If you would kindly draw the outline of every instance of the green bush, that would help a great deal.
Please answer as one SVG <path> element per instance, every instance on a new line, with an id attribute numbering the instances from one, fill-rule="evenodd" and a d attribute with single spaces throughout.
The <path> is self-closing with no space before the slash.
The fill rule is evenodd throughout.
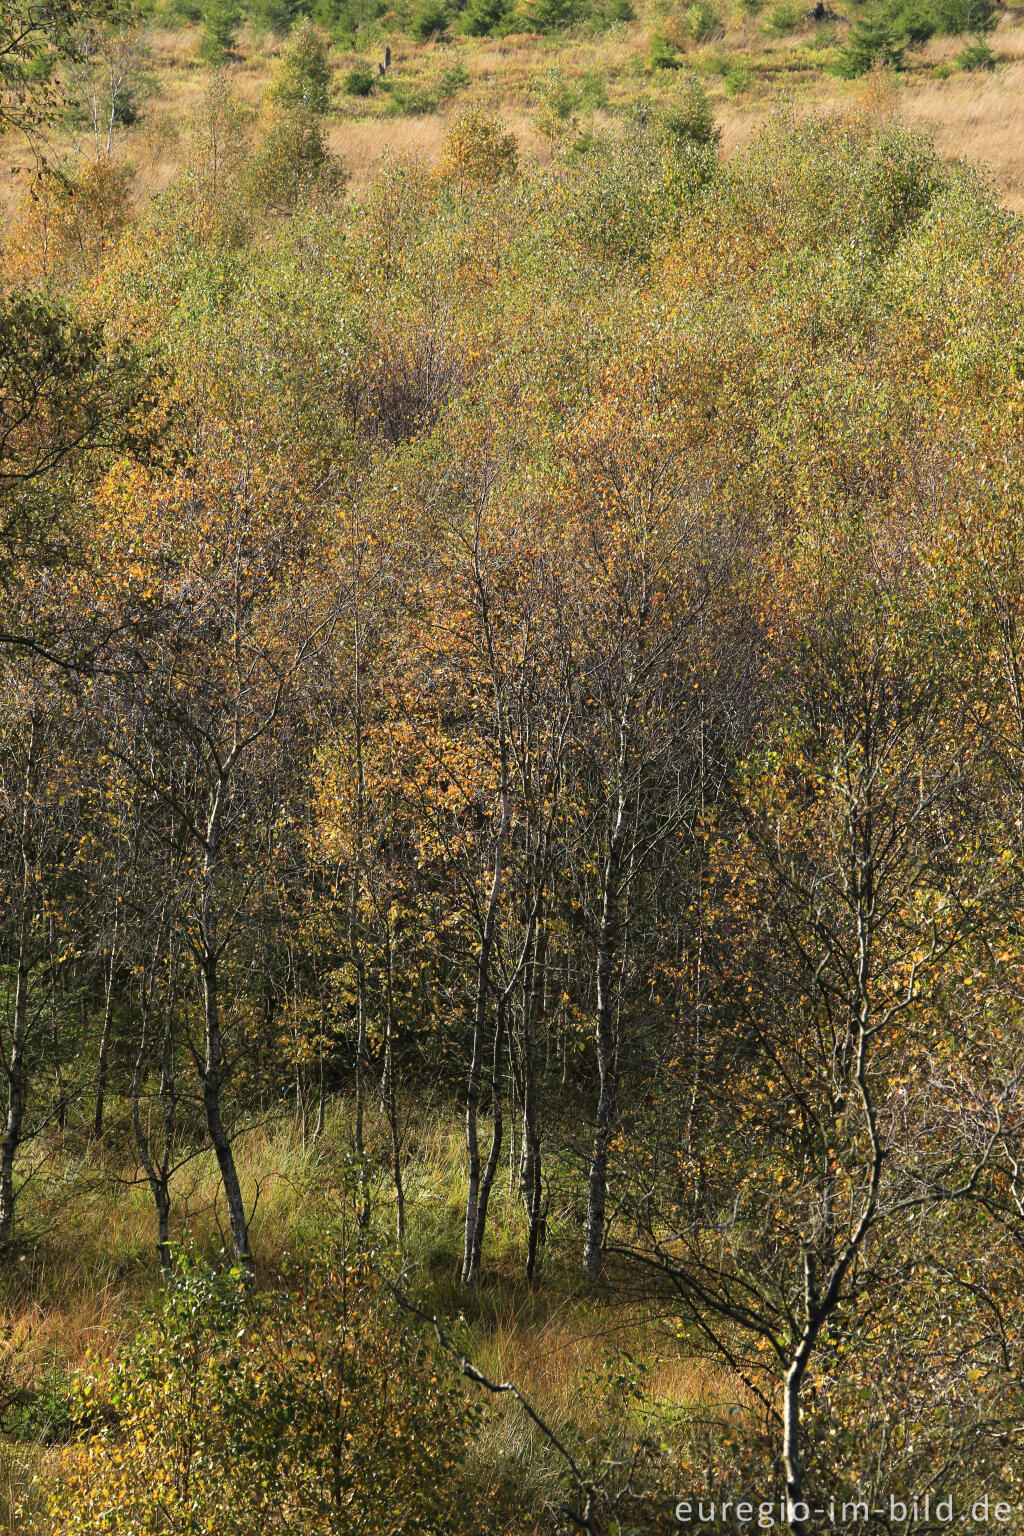
<path id="1" fill-rule="evenodd" d="M 766 31 L 772 36 L 783 36 L 793 31 L 799 26 L 801 19 L 801 14 L 796 4 L 789 0 L 781 0 L 770 11 L 766 19 Z"/>
<path id="2" fill-rule="evenodd" d="M 716 126 L 710 99 L 700 80 L 692 73 L 683 78 L 680 89 L 665 109 L 660 122 L 662 133 L 667 140 L 677 146 L 688 144 L 708 146 L 718 143 L 722 131 Z"/>
<path id="3" fill-rule="evenodd" d="M 253 203 L 282 212 L 291 212 L 317 195 L 333 199 L 343 190 L 346 178 L 339 162 L 327 149 L 319 116 L 302 107 L 285 115 L 265 136 L 253 160 L 249 180 L 249 190 Z"/>
<path id="4" fill-rule="evenodd" d="M 851 79 L 863 75 L 878 62 L 892 70 L 902 70 L 904 42 L 894 34 L 890 24 L 881 16 L 856 22 L 851 29 L 847 42 L 835 66 L 835 73 L 844 78 Z"/>
<path id="5" fill-rule="evenodd" d="M 465 35 L 476 37 L 491 35 L 498 35 L 507 30 L 513 19 L 515 10 L 515 0 L 469 0 L 460 17 L 459 30 Z"/>
<path id="6" fill-rule="evenodd" d="M 390 99 L 387 109 L 389 116 L 411 116 L 426 115 L 436 112 L 441 104 L 441 99 L 436 89 L 422 88 L 415 88 L 399 83 L 389 85 Z"/>
<path id="7" fill-rule="evenodd" d="M 895 127 L 867 133 L 838 118 L 819 118 L 798 124 L 782 122 L 770 125 L 757 141 L 732 159 L 708 189 L 688 236 L 695 250 L 712 246 L 719 230 L 728 222 L 736 245 L 749 253 L 752 271 L 761 272 L 760 262 L 784 262 L 797 252 L 801 258 L 826 246 L 854 251 L 860 271 L 870 259 L 887 254 L 930 209 L 943 186 L 946 172 L 929 138 Z M 766 246 L 763 231 L 771 228 L 773 238 Z"/>
<path id="8" fill-rule="evenodd" d="M 362 45 L 375 32 L 374 23 L 386 14 L 389 8 L 388 0 L 314 0 L 310 12 L 312 20 L 327 33 L 338 46 L 350 51 Z M 309 0 L 293 0 L 305 6 L 309 5 Z"/>
<path id="9" fill-rule="evenodd" d="M 250 0 L 248 13 L 258 28 L 280 34 L 288 34 L 302 14 L 303 0 Z"/>
<path id="10" fill-rule="evenodd" d="M 347 95 L 359 97 L 368 97 L 372 91 L 378 77 L 366 65 L 358 65 L 346 74 L 343 81 L 343 90 Z"/>
<path id="11" fill-rule="evenodd" d="M 105 1389 L 98 1381 L 81 1383 L 83 1438 L 65 1460 L 61 1482 L 51 1491 L 51 1517 L 62 1536 L 131 1536 L 167 1531 L 192 1536 L 215 1531 L 218 1536 L 356 1536 L 476 1536 L 483 1526 L 461 1472 L 480 1409 L 396 1308 L 366 1257 L 340 1255 L 286 1279 L 283 1288 L 252 1295 L 234 1278 L 187 1272 L 174 1282 L 163 1308 L 149 1317 L 114 1367 L 107 1412 L 96 1411 Z"/>
<path id="12" fill-rule="evenodd" d="M 564 139 L 568 131 L 574 126 L 576 116 L 582 104 L 582 94 L 568 78 L 563 68 L 557 66 L 551 68 L 534 84 L 539 103 L 538 126 L 545 137 L 552 141 Z"/>
<path id="13" fill-rule="evenodd" d="M 678 69 L 681 62 L 676 48 L 659 32 L 654 32 L 651 37 L 648 61 L 651 69 Z"/>
<path id="14" fill-rule="evenodd" d="M 438 82 L 438 94 L 441 100 L 445 101 L 452 98 L 469 84 L 470 78 L 469 72 L 462 63 L 457 63 L 444 70 Z"/>
<path id="15" fill-rule="evenodd" d="M 963 50 L 957 57 L 956 62 L 959 69 L 963 71 L 972 72 L 990 70 L 995 67 L 995 57 L 989 45 L 983 40 L 978 40 Z"/>
<path id="16" fill-rule="evenodd" d="M 981 33 L 991 30 L 996 20 L 996 12 L 992 0 L 931 0 L 937 24 L 935 29 L 941 34 L 953 36 L 968 33 Z"/>
<path id="17" fill-rule="evenodd" d="M 723 75 L 723 84 L 726 94 L 730 97 L 741 94 L 750 89 L 753 83 L 753 74 L 747 65 L 740 59 L 730 61 Z"/>
<path id="18" fill-rule="evenodd" d="M 599 71 L 589 71 L 580 78 L 580 97 L 583 104 L 593 110 L 599 110 L 608 109 L 609 101 L 606 79 Z"/>
<path id="19" fill-rule="evenodd" d="M 281 58 L 277 76 L 269 93 L 272 99 L 287 110 L 301 109 L 318 114 L 327 113 L 330 107 L 331 74 L 325 38 L 307 17 L 295 30 Z"/>
<path id="20" fill-rule="evenodd" d="M 816 24 L 813 34 L 807 41 L 807 49 L 814 52 L 822 53 L 836 48 L 839 43 L 839 32 L 835 24 L 831 23 Z"/>
<path id="21" fill-rule="evenodd" d="M 165 0 L 156 13 L 158 21 L 162 24 L 174 28 L 197 24 L 203 20 L 204 8 L 200 0 Z"/>
<path id="22" fill-rule="evenodd" d="M 208 0 L 203 15 L 201 42 L 201 54 L 208 63 L 222 63 L 233 53 L 242 16 L 238 0 Z"/>
<path id="23" fill-rule="evenodd" d="M 706 130 L 686 106 L 678 115 L 640 98 L 633 106 L 622 134 L 600 145 L 581 164 L 574 186 L 566 188 L 561 220 L 583 246 L 608 260 L 629 264 L 647 261 L 656 242 L 680 229 L 691 216 L 695 204 L 716 175 L 718 160 L 713 124 L 710 141 L 693 138 Z"/>
<path id="24" fill-rule="evenodd" d="M 513 135 L 504 133 L 500 122 L 471 109 L 459 115 L 447 128 L 435 172 L 439 182 L 462 189 L 492 186 L 514 178 L 518 171 L 518 148 Z"/>
<path id="25" fill-rule="evenodd" d="M 896 0 L 883 8 L 881 14 L 893 35 L 914 46 L 919 46 L 935 35 L 961 35 L 967 33 L 985 33 L 994 25 L 995 13 L 991 0 Z"/>
<path id="26" fill-rule="evenodd" d="M 573 25 L 583 17 L 586 8 L 583 0 L 526 0 L 523 12 L 525 19 L 531 30 L 543 33 L 549 33 L 565 29 Z"/>
<path id="27" fill-rule="evenodd" d="M 928 41 L 940 29 L 934 6 L 927 0 L 904 0 L 900 4 L 887 8 L 883 14 L 894 37 L 903 39 L 912 46 L 919 46 Z"/>
<path id="28" fill-rule="evenodd" d="M 708 0 L 695 0 L 686 12 L 684 23 L 687 34 L 695 43 L 704 43 L 722 34 L 722 13 Z"/>
<path id="29" fill-rule="evenodd" d="M 410 24 L 410 34 L 415 40 L 423 42 L 442 36 L 446 32 L 449 20 L 449 15 L 445 0 L 420 0 L 420 4 L 414 14 Z"/>

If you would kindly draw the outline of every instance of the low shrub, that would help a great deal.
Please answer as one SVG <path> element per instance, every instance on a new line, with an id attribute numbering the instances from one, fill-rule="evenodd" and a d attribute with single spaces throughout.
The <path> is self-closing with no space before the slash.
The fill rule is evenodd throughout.
<path id="1" fill-rule="evenodd" d="M 861 76 L 877 65 L 892 70 L 902 70 L 905 43 L 894 31 L 891 24 L 882 15 L 855 23 L 833 71 L 842 78 L 852 79 Z"/>
<path id="2" fill-rule="evenodd" d="M 801 14 L 797 5 L 790 0 L 781 0 L 770 11 L 766 19 L 766 31 L 772 36 L 783 36 L 793 31 L 799 26 L 801 19 Z"/>
<path id="3" fill-rule="evenodd" d="M 720 35 L 723 30 L 721 12 L 707 0 L 696 0 L 687 10 L 685 16 L 685 31 L 695 44 L 705 43 Z"/>
<path id="4" fill-rule="evenodd" d="M 652 69 L 677 69 L 681 62 L 676 48 L 659 32 L 654 32 L 651 37 L 649 53 L 649 64 Z"/>
<path id="5" fill-rule="evenodd" d="M 53 1528 L 69 1536 L 137 1536 L 145 1532 L 250 1536 L 255 1531 L 305 1536 L 475 1536 L 485 1524 L 459 1475 L 481 1408 L 398 1309 L 367 1256 L 339 1253 L 285 1279 L 282 1288 L 252 1295 L 236 1275 L 211 1276 L 192 1269 L 174 1281 L 163 1306 L 150 1316 L 114 1366 L 108 1393 L 98 1380 L 81 1382 L 81 1441 L 66 1455 L 49 1503 Z"/>
<path id="6" fill-rule="evenodd" d="M 495 185 L 516 175 L 518 168 L 518 147 L 513 136 L 504 132 L 499 122 L 476 111 L 468 111 L 456 118 L 446 131 L 435 173 L 441 182 L 463 187 Z"/>
<path id="7" fill-rule="evenodd" d="M 977 40 L 964 49 L 956 58 L 957 67 L 962 71 L 973 72 L 992 70 L 995 66 L 996 58 L 990 46 L 983 40 Z"/>
<path id="8" fill-rule="evenodd" d="M 346 95 L 365 98 L 370 95 L 378 77 L 367 67 L 363 65 L 358 65 L 347 73 L 343 82 L 343 89 Z"/>

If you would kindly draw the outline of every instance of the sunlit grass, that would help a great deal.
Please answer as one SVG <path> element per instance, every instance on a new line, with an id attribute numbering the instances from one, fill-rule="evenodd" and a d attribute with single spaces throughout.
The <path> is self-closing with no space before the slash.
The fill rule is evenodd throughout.
<path id="1" fill-rule="evenodd" d="M 475 1362 L 491 1378 L 514 1380 L 553 1426 L 572 1426 L 582 1445 L 601 1417 L 601 1373 L 622 1351 L 651 1360 L 648 1387 L 652 1403 L 690 1401 L 708 1389 L 708 1379 L 661 1336 L 643 1310 L 606 1299 L 584 1282 L 576 1246 L 554 1221 L 541 1285 L 527 1285 L 523 1272 L 526 1218 L 506 1167 L 493 1192 L 482 1282 L 467 1291 L 458 1281 L 465 1192 L 463 1129 L 456 1115 L 422 1106 L 405 1127 L 407 1232 L 403 1255 L 408 1285 L 447 1326 L 464 1330 Z M 38 1143 L 26 1164 L 15 1259 L 0 1278 L 5 1355 L 1 1368 L 7 1390 L 41 1402 L 84 1366 L 99 1374 L 163 1285 L 155 1248 L 155 1221 L 150 1192 L 131 1163 L 108 1148 L 63 1146 L 61 1159 L 44 1160 Z M 351 1122 L 346 1104 L 332 1104 L 320 1139 L 304 1143 L 296 1119 L 285 1115 L 252 1128 L 236 1141 L 236 1156 L 248 1209 L 260 1283 L 270 1283 L 279 1266 L 309 1258 L 328 1235 L 353 1226 L 357 1175 L 351 1152 Z M 525 1511 L 557 1495 L 559 1470 L 539 1434 L 513 1403 L 504 1403 L 486 1416 L 474 1454 L 481 1476 L 513 1484 Z M 202 1149 L 179 1170 L 173 1181 L 172 1242 L 216 1268 L 230 1263 L 218 1173 L 212 1154 Z M 18 1435 L 4 1443 L 0 1466 L 0 1530 L 15 1531 L 32 1503 L 34 1479 L 57 1449 Z M 367 1179 L 374 1241 L 394 1248 L 393 1194 L 384 1125 L 372 1117 L 367 1124 Z"/>

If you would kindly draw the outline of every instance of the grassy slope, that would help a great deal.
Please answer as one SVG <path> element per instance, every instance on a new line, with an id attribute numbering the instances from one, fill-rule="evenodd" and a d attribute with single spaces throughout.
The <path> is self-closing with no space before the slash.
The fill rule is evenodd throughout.
<path id="1" fill-rule="evenodd" d="M 392 37 L 392 90 L 407 98 L 432 92 L 446 71 L 459 64 L 469 82 L 435 112 L 401 113 L 394 98 L 375 89 L 367 99 L 345 95 L 341 84 L 356 63 L 376 68 L 384 39 L 359 53 L 332 51 L 336 88 L 328 137 L 332 149 L 343 158 L 356 188 L 367 183 L 386 152 L 436 156 L 447 116 L 469 104 L 501 115 L 516 134 L 525 153 L 542 161 L 551 154 L 539 94 L 547 72 L 559 67 L 571 84 L 600 81 L 607 95 L 607 107 L 580 109 L 579 126 L 608 126 L 639 92 L 663 98 L 678 88 L 676 72 L 649 68 L 650 35 L 660 29 L 681 38 L 672 13 L 652 8 L 634 22 L 591 37 L 584 33 L 544 37 L 529 35 L 415 44 L 402 34 Z M 990 40 L 998 65 L 992 72 L 942 74 L 964 47 L 964 39 L 940 38 L 909 54 L 906 73 L 882 90 L 892 98 L 886 104 L 908 124 L 932 131 L 942 154 L 989 162 L 1008 206 L 1024 209 L 1024 10 L 1007 7 Z M 877 81 L 844 82 L 828 72 L 847 28 L 845 21 L 818 30 L 806 22 L 784 37 L 769 37 L 764 24 L 736 18 L 713 43 L 687 48 L 680 58 L 703 76 L 722 126 L 724 152 L 732 152 L 775 107 L 786 103 L 841 108 L 878 92 Z M 200 59 L 198 29 L 150 27 L 145 40 L 150 50 L 152 93 L 138 124 L 122 136 L 119 149 L 136 167 L 135 192 L 140 198 L 165 186 L 182 164 L 184 127 L 212 72 Z M 228 72 L 240 93 L 258 105 L 272 78 L 282 39 L 244 32 Z M 19 196 L 18 179 L 3 177 L 0 205 L 10 214 Z M 54 136 L 55 151 L 88 150 L 88 142 L 65 133 Z M 28 152 L 5 145 L 7 165 L 29 166 Z"/>

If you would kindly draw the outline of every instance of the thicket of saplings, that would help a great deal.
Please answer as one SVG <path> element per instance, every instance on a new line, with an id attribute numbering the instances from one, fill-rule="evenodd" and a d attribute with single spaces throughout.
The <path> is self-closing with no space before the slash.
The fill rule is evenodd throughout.
<path id="1" fill-rule="evenodd" d="M 160 197 L 133 207 L 109 162 L 40 182 L 6 237 L 0 331 L 2 537 L 0 1241 L 9 1314 L 32 1310 L 57 1242 L 74 1243 L 96 1188 L 136 1178 L 151 1197 L 151 1231 L 123 1304 L 122 1347 L 63 1381 L 72 1399 L 17 1518 L 46 1532 L 409 1532 L 673 1529 L 676 1500 L 759 1497 L 804 1533 L 803 1506 L 906 1503 L 907 1520 L 865 1518 L 863 1529 L 925 1532 L 923 1496 L 1019 1504 L 1024 1318 L 1022 807 L 1024 803 L 1024 377 L 1021 230 L 975 170 L 941 163 L 928 140 L 880 120 L 780 119 L 725 165 L 700 93 L 661 113 L 639 101 L 620 134 L 531 170 L 495 122 L 456 118 L 436 166 L 393 159 L 361 198 L 343 198 L 343 168 L 321 160 L 278 187 L 272 155 L 221 81 L 195 118 L 189 167 Z M 510 1285 L 557 1308 L 582 1299 L 591 1330 L 628 1316 L 635 1348 L 588 1393 L 589 1424 L 529 1421 L 488 1461 L 484 1388 L 457 1375 L 489 1296 Z M 257 1215 L 245 1158 L 254 1127 L 293 1122 L 308 1152 L 301 1223 L 283 1240 Z M 465 1150 L 455 1199 L 408 1178 L 414 1139 L 436 1121 L 461 1124 Z M 221 1245 L 181 1230 L 198 1157 L 215 1161 Z M 671 1398 L 642 1390 L 645 1346 L 682 1363 Z M 35 1397 L 13 1374 L 4 1431 L 31 1434 Z M 549 1480 L 524 1481 L 526 1430 Z M 446 1351 L 410 1306 L 440 1316 Z"/>

